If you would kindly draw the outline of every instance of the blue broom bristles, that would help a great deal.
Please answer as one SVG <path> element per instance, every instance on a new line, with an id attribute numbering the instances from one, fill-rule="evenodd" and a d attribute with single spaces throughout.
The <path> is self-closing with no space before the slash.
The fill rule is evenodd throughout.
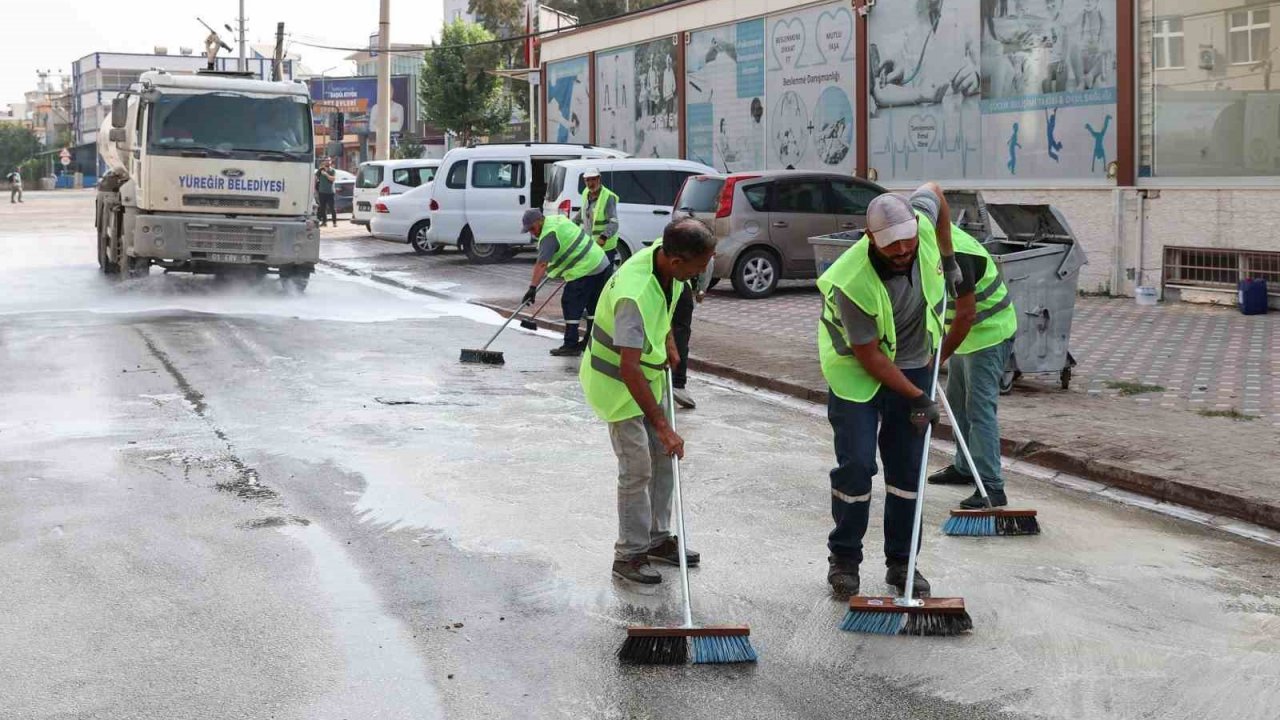
<path id="1" fill-rule="evenodd" d="M 712 664 L 756 662 L 758 657 L 751 644 L 748 636 L 742 635 L 734 636 L 695 636 L 690 639 L 692 654 L 692 662 L 696 664 Z"/>
<path id="2" fill-rule="evenodd" d="M 953 536 L 996 536 L 996 518 L 990 515 L 985 516 L 950 516 L 941 529 L 945 534 Z"/>
<path id="3" fill-rule="evenodd" d="M 900 634 L 906 626 L 907 618 L 907 612 L 870 612 L 849 610 L 846 614 L 840 628 L 845 631 L 873 634 L 890 635 Z"/>

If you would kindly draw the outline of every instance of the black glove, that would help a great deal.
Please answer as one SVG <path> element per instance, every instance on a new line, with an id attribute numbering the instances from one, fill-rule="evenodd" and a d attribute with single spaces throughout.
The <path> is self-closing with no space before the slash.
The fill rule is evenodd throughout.
<path id="1" fill-rule="evenodd" d="M 948 295 L 952 298 L 957 297 L 958 287 L 963 283 L 963 274 L 958 264 L 954 255 L 944 255 L 941 260 L 944 277 Z"/>
<path id="2" fill-rule="evenodd" d="M 522 304 L 531 304 L 536 300 L 537 286 L 535 285 L 530 285 L 527 290 L 522 299 Z"/>
<path id="3" fill-rule="evenodd" d="M 915 427 L 918 433 L 923 434 L 928 427 L 935 425 L 940 421 L 940 407 L 927 394 L 923 394 L 910 399 L 911 410 L 909 414 L 909 420 Z"/>

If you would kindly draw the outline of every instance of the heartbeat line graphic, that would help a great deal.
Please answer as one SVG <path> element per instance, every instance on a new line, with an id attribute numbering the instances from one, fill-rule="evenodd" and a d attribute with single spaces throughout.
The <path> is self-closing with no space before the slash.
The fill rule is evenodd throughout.
<path id="1" fill-rule="evenodd" d="M 961 177 L 968 177 L 968 159 L 971 153 L 978 153 L 981 149 L 980 137 L 977 143 L 970 142 L 964 127 L 963 117 L 959 120 L 959 127 L 955 133 L 949 136 L 947 120 L 945 117 L 938 132 L 926 148 L 920 149 L 909 137 L 899 143 L 896 139 L 896 124 L 893 119 L 887 119 L 889 131 L 881 148 L 872 152 L 877 156 L 891 156 L 891 177 L 898 175 L 898 164 L 901 159 L 903 174 L 910 172 L 911 155 L 936 154 L 939 160 L 946 160 L 948 156 L 960 155 Z"/>

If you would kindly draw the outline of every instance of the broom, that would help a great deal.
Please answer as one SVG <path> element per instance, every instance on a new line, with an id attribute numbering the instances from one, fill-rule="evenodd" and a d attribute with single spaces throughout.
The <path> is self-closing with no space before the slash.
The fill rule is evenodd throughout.
<path id="1" fill-rule="evenodd" d="M 921 535 L 922 515 L 925 497 L 927 465 L 932 429 L 931 423 L 925 430 L 917 488 L 917 494 L 906 580 L 902 598 L 851 596 L 848 610 L 840 626 L 844 631 L 890 635 L 953 636 L 972 629 L 972 621 L 965 608 L 963 598 L 914 598 L 914 579 Z M 936 398 L 938 374 L 941 362 L 942 344 L 940 340 L 935 356 L 930 396 Z M 944 294 L 943 318 L 946 299 Z"/>
<path id="2" fill-rule="evenodd" d="M 462 349 L 460 353 L 460 363 L 469 363 L 502 365 L 506 362 L 502 352 L 488 350 L 489 347 L 521 312 L 532 303 L 528 302 L 522 302 L 481 349 Z M 550 280 L 548 275 L 538 286 L 539 290 Z"/>
<path id="3" fill-rule="evenodd" d="M 692 653 L 692 662 L 698 664 L 756 662 L 757 656 L 749 640 L 750 629 L 746 626 L 694 626 L 692 619 L 690 591 L 686 553 L 686 538 L 678 458 L 671 455 L 675 509 L 677 521 L 677 540 L 683 604 L 683 625 L 676 627 L 629 627 L 626 639 L 617 654 L 624 663 L 676 665 L 688 662 Z M 671 370 L 669 366 L 666 371 L 668 420 L 674 430 L 675 425 Z"/>
<path id="4" fill-rule="evenodd" d="M 993 507 L 983 482 L 977 471 L 966 442 L 957 424 L 945 392 L 938 395 L 952 422 L 953 435 L 965 461 L 972 472 L 979 492 L 986 503 L 987 508 L 967 509 L 954 509 L 941 529 L 945 534 L 953 536 L 1004 536 L 1035 535 L 1040 533 L 1036 510 L 999 508 Z"/>
<path id="5" fill-rule="evenodd" d="M 536 319 L 547 305 L 560 291 L 564 287 L 565 283 L 560 283 L 555 289 L 534 312 L 529 318 L 520 320 L 519 324 L 523 329 L 532 330 L 537 330 L 538 326 L 536 322 Z"/>

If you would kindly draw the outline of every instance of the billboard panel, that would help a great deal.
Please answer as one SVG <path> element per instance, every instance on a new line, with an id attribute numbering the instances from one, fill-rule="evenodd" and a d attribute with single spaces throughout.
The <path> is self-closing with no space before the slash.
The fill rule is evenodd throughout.
<path id="1" fill-rule="evenodd" d="M 550 142 L 575 143 L 588 143 L 590 136 L 590 124 L 592 120 L 588 58 L 584 56 L 547 64 L 547 100 L 546 139 Z"/>
<path id="2" fill-rule="evenodd" d="M 759 19 L 693 32 L 686 48 L 686 158 L 704 163 L 724 172 L 756 170 L 763 167 L 765 143 L 764 100 L 764 19 Z"/>

